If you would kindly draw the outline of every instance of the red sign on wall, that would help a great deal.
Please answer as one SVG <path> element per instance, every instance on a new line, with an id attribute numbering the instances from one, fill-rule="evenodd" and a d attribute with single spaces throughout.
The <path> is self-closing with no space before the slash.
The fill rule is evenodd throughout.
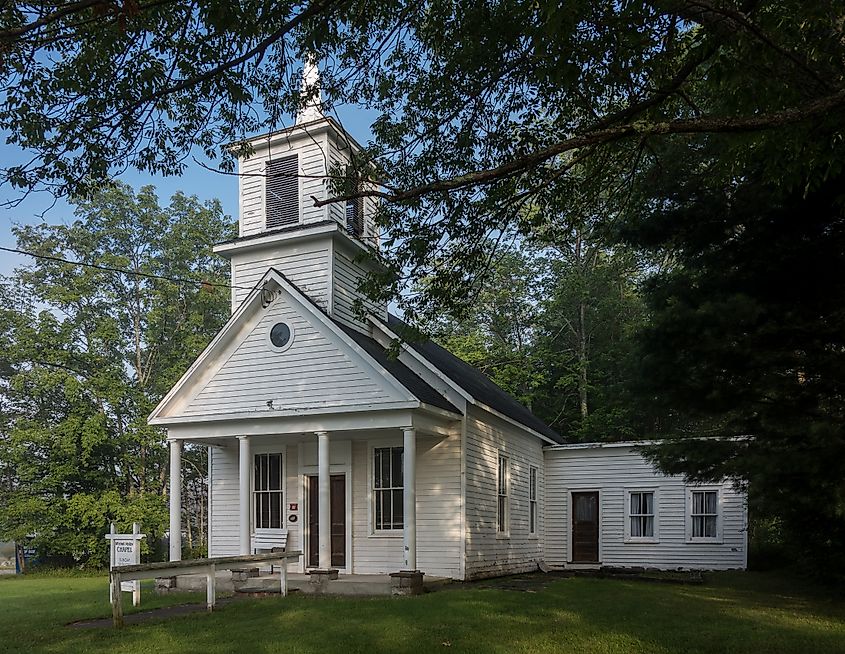
<path id="1" fill-rule="evenodd" d="M 298 511 L 298 503 L 289 503 L 289 511 Z"/>

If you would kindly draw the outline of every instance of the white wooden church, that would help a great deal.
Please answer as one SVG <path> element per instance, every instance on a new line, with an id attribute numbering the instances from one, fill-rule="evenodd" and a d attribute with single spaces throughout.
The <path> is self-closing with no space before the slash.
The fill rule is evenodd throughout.
<path id="1" fill-rule="evenodd" d="M 239 237 L 214 249 L 231 262 L 232 317 L 149 417 L 149 424 L 167 427 L 170 447 L 170 558 L 180 560 L 181 451 L 185 442 L 209 446 L 209 556 L 247 554 L 278 545 L 304 552 L 298 570 L 324 574 L 377 574 L 411 571 L 461 580 L 535 570 L 543 563 L 551 567 L 639 566 L 668 569 L 744 569 L 747 555 L 745 498 L 729 482 L 698 487 L 656 472 L 631 443 L 570 444 L 474 368 L 430 341 L 403 343 L 398 358 L 387 355 L 402 321 L 358 293 L 358 283 L 374 260 L 358 256 L 379 248 L 371 200 L 315 208 L 313 198 L 327 198 L 330 167 L 347 162 L 359 146 L 333 119 L 321 115 L 318 96 L 301 110 L 293 127 L 250 140 L 254 154 L 239 161 Z M 316 69 L 307 65 L 304 88 L 316 83 Z M 369 315 L 361 319 L 352 305 L 362 299 Z"/>

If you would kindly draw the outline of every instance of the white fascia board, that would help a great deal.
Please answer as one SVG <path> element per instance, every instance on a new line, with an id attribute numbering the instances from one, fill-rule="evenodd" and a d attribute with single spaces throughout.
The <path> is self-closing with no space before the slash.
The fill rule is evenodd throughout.
<path id="1" fill-rule="evenodd" d="M 173 424 L 168 426 L 168 438 L 184 440 L 198 440 L 228 438 L 239 436 L 263 436 L 300 435 L 322 431 L 337 433 L 353 431 L 366 432 L 383 429 L 399 429 L 413 424 L 414 410 L 410 408 L 405 409 L 395 408 L 387 410 L 383 407 L 366 410 L 361 410 L 342 412 L 331 412 L 307 415 L 275 416 L 241 416 L 236 420 L 205 419 L 199 422 Z"/>
<path id="2" fill-rule="evenodd" d="M 349 406 L 317 405 L 308 407 L 289 409 L 271 409 L 236 411 L 224 413 L 201 414 L 188 416 L 166 417 L 160 417 L 150 421 L 150 424 L 163 426 L 185 424 L 195 424 L 212 422 L 226 422 L 236 420 L 257 420 L 305 416 L 317 416 L 327 414 L 338 414 L 396 410 L 397 409 L 419 409 L 419 402 L 410 402 L 400 401 Z"/>
<path id="3" fill-rule="evenodd" d="M 411 347 L 403 347 L 403 351 L 406 352 L 460 395 L 469 403 L 482 409 L 537 438 L 553 445 L 557 445 L 556 441 L 503 414 L 497 410 L 477 400 L 468 392 Z M 370 323 L 390 337 L 401 342 L 401 338 L 383 322 L 374 316 L 368 316 Z"/>
<path id="4" fill-rule="evenodd" d="M 546 450 L 568 450 L 591 449 L 626 448 L 644 447 L 660 445 L 677 441 L 662 439 L 646 439 L 636 441 L 618 441 L 577 443 L 557 444 L 545 447 Z M 720 437 L 718 436 L 692 436 L 683 440 L 718 441 L 726 441 L 730 442 L 748 440 L 752 438 L 751 436 Z"/>
<path id="5" fill-rule="evenodd" d="M 213 252 L 229 259 L 233 254 L 268 248 L 289 240 L 297 240 L 301 241 L 324 236 L 340 230 L 340 224 L 334 220 L 315 224 L 311 227 L 307 224 L 299 225 L 299 229 L 278 233 L 268 233 L 263 235 L 240 237 L 234 240 L 218 244 L 213 246 Z"/>

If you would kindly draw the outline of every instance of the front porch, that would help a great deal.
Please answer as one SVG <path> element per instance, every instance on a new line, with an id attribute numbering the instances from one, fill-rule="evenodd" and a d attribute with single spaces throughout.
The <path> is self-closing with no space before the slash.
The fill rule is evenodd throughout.
<path id="1" fill-rule="evenodd" d="M 344 589 L 374 584 L 374 575 L 380 577 L 383 590 L 372 594 L 389 594 L 389 573 L 423 571 L 437 577 L 460 578 L 461 519 L 460 432 L 453 415 L 435 415 L 404 411 L 403 427 L 384 424 L 385 413 L 342 417 L 347 429 L 339 428 L 338 416 L 288 420 L 283 418 L 246 421 L 237 420 L 169 427 L 171 480 L 180 478 L 184 442 L 209 446 L 209 557 L 245 555 L 280 547 L 303 552 L 301 562 L 291 565 L 291 572 L 312 573 L 302 584 L 322 573 L 334 589 L 330 594 L 348 594 Z M 170 498 L 170 560 L 181 559 L 181 485 L 173 483 Z M 306 421 L 317 427 L 331 422 L 332 430 L 298 431 Z"/>

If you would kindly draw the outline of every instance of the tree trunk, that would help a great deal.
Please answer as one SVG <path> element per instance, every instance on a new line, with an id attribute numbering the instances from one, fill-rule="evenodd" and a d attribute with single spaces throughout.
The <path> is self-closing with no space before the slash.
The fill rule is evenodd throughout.
<path id="1" fill-rule="evenodd" d="M 579 376 L 578 386 L 579 388 L 579 401 L 580 413 L 583 420 L 588 417 L 588 392 L 587 388 L 588 380 L 588 353 L 586 327 L 586 308 L 583 300 L 579 305 L 578 354 Z"/>

